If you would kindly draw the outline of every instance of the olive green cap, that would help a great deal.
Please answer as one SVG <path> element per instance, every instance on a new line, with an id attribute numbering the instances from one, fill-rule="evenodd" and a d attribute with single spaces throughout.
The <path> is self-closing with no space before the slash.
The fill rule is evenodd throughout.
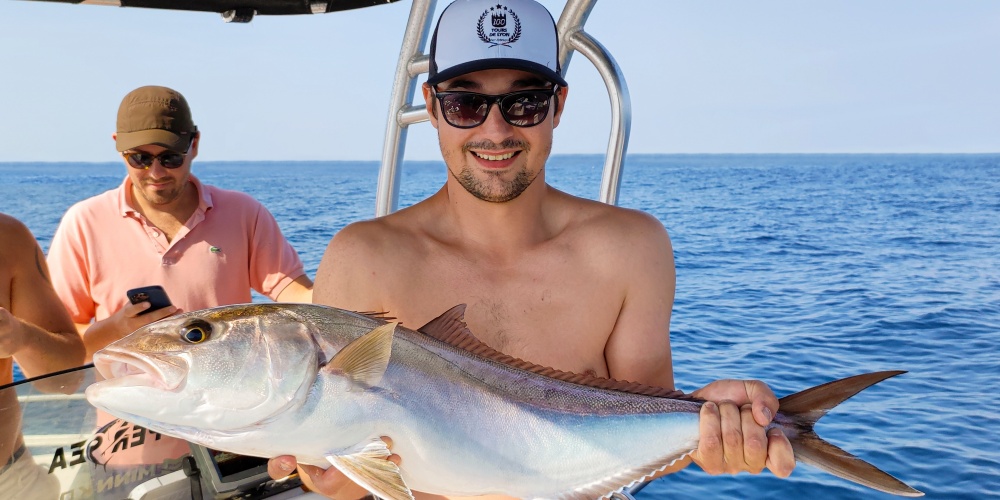
<path id="1" fill-rule="evenodd" d="M 129 92 L 122 101 L 118 111 L 116 133 L 116 148 L 120 152 L 146 145 L 155 144 L 176 152 L 186 152 L 197 129 L 192 120 L 190 109 L 185 99 L 179 92 L 165 87 L 155 86 L 144 86 Z"/>

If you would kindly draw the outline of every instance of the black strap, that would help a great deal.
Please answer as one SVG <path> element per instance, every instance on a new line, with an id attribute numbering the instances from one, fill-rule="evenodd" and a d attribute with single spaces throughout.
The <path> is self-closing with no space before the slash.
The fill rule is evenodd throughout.
<path id="1" fill-rule="evenodd" d="M 0 470 L 0 474 L 4 473 L 24 454 L 26 450 L 26 446 L 22 443 L 20 447 L 15 450 L 7 461 Z"/>
<path id="2" fill-rule="evenodd" d="M 182 458 L 182 468 L 185 474 L 189 478 L 190 484 L 191 495 L 192 500 L 203 500 L 200 478 L 201 473 L 193 456 L 188 455 Z"/>

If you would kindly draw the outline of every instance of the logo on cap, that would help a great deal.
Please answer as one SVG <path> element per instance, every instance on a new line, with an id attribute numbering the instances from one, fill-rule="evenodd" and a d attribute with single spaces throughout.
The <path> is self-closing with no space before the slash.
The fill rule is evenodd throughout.
<path id="1" fill-rule="evenodd" d="M 479 38 L 485 43 L 489 44 L 490 48 L 498 46 L 509 47 L 521 37 L 521 23 L 516 13 L 511 9 L 498 3 L 497 5 L 484 11 L 478 20 L 477 31 Z M 490 17 L 492 27 L 488 33 L 484 25 L 487 17 Z M 513 30 L 508 30 L 508 13 L 513 22 Z"/>

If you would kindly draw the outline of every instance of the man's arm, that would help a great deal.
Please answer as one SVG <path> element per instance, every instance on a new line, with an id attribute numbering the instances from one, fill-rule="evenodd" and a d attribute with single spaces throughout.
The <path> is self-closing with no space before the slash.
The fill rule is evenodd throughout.
<path id="1" fill-rule="evenodd" d="M 94 353 L 111 343 L 126 336 L 141 327 L 158 320 L 165 318 L 178 312 L 178 308 L 172 305 L 146 314 L 140 314 L 151 306 L 147 300 L 136 304 L 129 303 L 105 319 L 89 324 L 76 324 L 76 328 L 82 331 L 83 339 L 86 350 L 86 359 L 91 360 Z"/>
<path id="2" fill-rule="evenodd" d="M 627 211 L 615 225 L 615 231 L 624 230 L 626 234 L 615 236 L 615 240 L 627 243 L 627 256 L 620 253 L 598 257 L 614 263 L 625 287 L 621 311 L 605 348 L 605 357 L 610 378 L 630 381 L 673 390 L 674 384 L 669 330 L 676 286 L 676 277 L 672 246 L 668 235 L 662 224 L 650 215 Z M 692 462 L 687 456 L 655 476 L 668 475 L 684 468 Z"/>
<path id="3" fill-rule="evenodd" d="M 5 224 L 0 231 L 5 246 L 4 253 L 10 256 L 12 267 L 12 279 L 10 285 L 10 310 L 0 308 L 0 357 L 12 356 L 28 378 L 82 365 L 84 360 L 84 349 L 73 323 L 52 287 L 43 253 L 33 236 L 23 224 Z"/>
<path id="4" fill-rule="evenodd" d="M 378 248 L 369 240 L 373 237 L 377 240 L 377 235 L 380 230 L 378 221 L 365 221 L 352 224 L 344 228 L 335 235 L 328 246 L 317 270 L 313 299 L 313 303 L 326 305 L 354 311 L 381 311 L 381 300 L 377 293 L 378 278 L 374 270 L 369 271 L 368 262 L 377 261 Z"/>
<path id="5" fill-rule="evenodd" d="M 313 282 L 305 273 L 303 264 L 296 250 L 284 236 L 274 216 L 259 202 L 253 201 L 257 204 L 256 215 L 248 250 L 251 256 L 249 274 L 251 288 L 277 302 L 312 303 Z M 282 288 L 281 284 L 292 277 L 296 277 Z"/>
<path id="6" fill-rule="evenodd" d="M 673 389 L 674 383 L 669 338 L 669 321 L 675 293 L 675 267 L 669 238 L 661 223 L 653 217 L 627 213 L 619 227 L 625 231 L 629 258 L 616 261 L 627 288 L 620 315 L 606 347 L 605 355 L 610 377 Z M 714 382 L 692 394 L 711 402 L 703 406 L 700 416 L 699 449 L 688 459 L 680 461 L 659 475 L 669 474 L 688 466 L 692 459 L 707 473 L 716 474 L 745 472 L 758 473 L 766 466 L 777 476 L 786 478 L 791 472 L 795 463 L 790 443 L 780 430 L 774 429 L 768 434 L 764 429 L 778 409 L 777 398 L 766 385 L 758 381 L 723 380 Z"/>
<path id="7" fill-rule="evenodd" d="M 671 349 L 669 332 L 676 285 L 675 267 L 672 247 L 668 234 L 660 222 L 648 214 L 630 211 L 621 214 L 621 218 L 614 221 L 615 241 L 625 245 L 610 245 L 606 248 L 609 255 L 597 255 L 601 260 L 612 263 L 623 284 L 624 294 L 619 315 L 605 348 L 605 357 L 610 377 L 674 390 Z M 621 248 L 628 248 L 628 252 L 621 252 Z M 616 234 L 619 230 L 626 234 Z"/>
<path id="8" fill-rule="evenodd" d="M 376 311 L 380 309 L 379 299 L 375 295 L 374 280 L 367 279 L 363 264 L 372 253 L 374 249 L 366 243 L 365 230 L 371 222 L 353 224 L 338 232 L 328 245 L 317 271 L 313 299 L 314 303 L 358 311 Z M 298 467 L 300 477 L 309 489 L 333 499 L 352 500 L 367 496 L 369 492 L 349 479 L 335 467 L 324 469 L 314 466 L 297 464 L 293 456 L 282 456 L 271 459 L 268 464 L 268 471 L 271 477 L 277 479 L 286 476 Z M 399 465 L 401 459 L 395 454 L 388 458 Z M 390 449 L 392 441 L 383 437 Z"/>
<path id="9" fill-rule="evenodd" d="M 307 275 L 303 274 L 287 285 L 278 295 L 276 301 L 279 302 L 304 303 L 313 303 L 313 282 L 309 279 Z"/>

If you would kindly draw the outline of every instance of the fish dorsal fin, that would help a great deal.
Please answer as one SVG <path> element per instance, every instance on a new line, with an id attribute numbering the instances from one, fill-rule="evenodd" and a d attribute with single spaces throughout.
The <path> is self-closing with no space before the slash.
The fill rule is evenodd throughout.
<path id="1" fill-rule="evenodd" d="M 394 331 L 397 323 L 393 322 L 384 324 L 359 337 L 338 352 L 322 370 L 345 376 L 364 388 L 376 386 L 381 380 L 388 365 L 390 357 Z"/>
<path id="2" fill-rule="evenodd" d="M 539 365 L 507 355 L 492 348 L 475 337 L 464 322 L 465 303 L 454 307 L 419 329 L 422 333 L 455 347 L 476 355 L 523 370 L 551 378 L 585 386 L 658 397 L 687 398 L 681 391 L 672 391 L 662 388 L 643 384 L 563 371 Z"/>
<path id="3" fill-rule="evenodd" d="M 439 340 L 455 345 L 453 339 L 461 340 L 467 337 L 473 340 L 478 341 L 474 335 L 468 328 L 464 321 L 464 313 L 466 308 L 466 304 L 460 304 L 455 306 L 418 329 L 419 331 Z"/>
<path id="4" fill-rule="evenodd" d="M 356 313 L 367 317 L 373 319 L 385 321 L 389 321 L 397 319 L 397 318 L 388 315 L 389 313 L 385 311 L 380 312 L 370 311 L 360 311 Z"/>
<path id="5" fill-rule="evenodd" d="M 391 454 L 382 439 L 374 439 L 348 454 L 327 456 L 326 460 L 356 483 L 380 498 L 388 500 L 414 500 L 412 493 L 403 481 L 398 466 L 387 459 Z"/>

